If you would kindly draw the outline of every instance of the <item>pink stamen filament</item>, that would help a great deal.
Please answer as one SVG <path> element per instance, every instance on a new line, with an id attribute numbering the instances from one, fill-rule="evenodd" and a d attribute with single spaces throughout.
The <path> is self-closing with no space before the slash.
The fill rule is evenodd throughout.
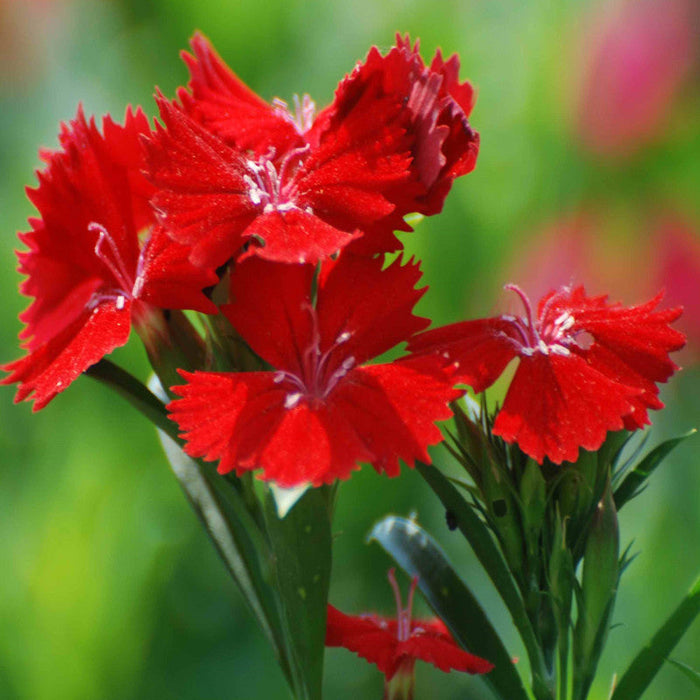
<path id="1" fill-rule="evenodd" d="M 357 360 L 352 356 L 347 356 L 333 372 L 328 375 L 327 370 L 331 358 L 336 349 L 351 337 L 351 332 L 341 333 L 331 347 L 322 353 L 320 349 L 321 340 L 316 310 L 310 305 L 306 305 L 306 309 L 310 315 L 312 324 L 311 341 L 308 347 L 302 353 L 300 359 L 300 374 L 296 374 L 287 370 L 279 370 L 276 374 L 274 382 L 289 381 L 298 392 L 287 395 L 286 407 L 291 408 L 297 405 L 302 396 L 315 400 L 325 400 L 338 383 L 355 365 Z"/>
<path id="2" fill-rule="evenodd" d="M 292 162 L 301 158 L 310 148 L 309 144 L 289 151 L 283 158 L 278 171 L 271 159 L 275 157 L 273 148 L 268 155 L 263 157 L 260 162 L 248 161 L 248 167 L 251 175 L 246 175 L 244 179 L 249 188 L 249 196 L 254 205 L 263 205 L 264 214 L 273 211 L 287 211 L 298 208 L 295 199 L 298 193 L 298 187 L 292 176 L 288 178 L 288 170 Z"/>
<path id="3" fill-rule="evenodd" d="M 412 608 L 415 590 L 418 582 L 418 577 L 414 576 L 411 581 L 406 608 L 403 608 L 400 590 L 396 579 L 394 567 L 388 571 L 388 578 L 394 594 L 397 610 L 397 632 L 398 640 L 402 642 L 408 640 L 411 635 Z"/>

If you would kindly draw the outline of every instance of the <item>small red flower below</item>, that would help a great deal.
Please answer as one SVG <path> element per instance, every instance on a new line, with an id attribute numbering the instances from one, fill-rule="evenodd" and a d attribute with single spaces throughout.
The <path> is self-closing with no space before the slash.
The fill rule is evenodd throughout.
<path id="1" fill-rule="evenodd" d="M 387 575 L 395 594 L 397 609 L 397 619 L 381 617 L 373 614 L 349 616 L 328 605 L 326 646 L 347 648 L 378 667 L 385 676 L 388 685 L 397 674 L 408 676 L 411 685 L 416 660 L 422 660 L 432 664 L 444 672 L 455 670 L 476 674 L 484 674 L 492 670 L 493 664 L 486 660 L 468 652 L 458 646 L 442 621 L 437 618 L 429 620 L 413 620 L 411 616 L 413 598 L 418 579 L 412 579 L 407 606 L 403 608 L 400 593 L 393 569 Z"/>

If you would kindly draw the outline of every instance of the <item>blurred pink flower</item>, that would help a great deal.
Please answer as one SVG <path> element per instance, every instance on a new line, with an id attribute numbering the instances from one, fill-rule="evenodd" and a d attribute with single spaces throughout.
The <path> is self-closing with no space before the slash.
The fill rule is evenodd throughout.
<path id="1" fill-rule="evenodd" d="M 673 104 L 698 57 L 699 41 L 697 6 L 694 0 L 622 0 L 612 5 L 599 5 L 583 37 L 582 76 L 576 107 L 576 120 L 579 137 L 588 148 L 597 154 L 614 158 L 629 156 L 661 135 L 668 120 Z"/>
<path id="2" fill-rule="evenodd" d="M 669 214 L 660 221 L 653 239 L 653 247 L 656 263 L 655 269 L 656 279 L 651 282 L 650 286 L 663 286 L 666 291 L 666 303 L 671 306 L 684 305 L 684 314 L 678 326 L 687 336 L 689 346 L 696 359 L 700 353 L 700 231 L 689 222 L 676 215 Z"/>

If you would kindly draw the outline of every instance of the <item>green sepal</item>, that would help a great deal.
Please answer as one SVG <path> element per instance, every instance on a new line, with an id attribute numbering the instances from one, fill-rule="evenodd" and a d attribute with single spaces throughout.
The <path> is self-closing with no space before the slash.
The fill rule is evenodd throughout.
<path id="1" fill-rule="evenodd" d="M 457 574 L 441 549 L 431 536 L 412 520 L 389 515 L 376 524 L 367 540 L 376 540 L 409 576 L 418 576 L 418 586 L 435 612 L 447 625 L 456 639 L 468 650 L 492 662 L 495 668 L 483 678 L 503 700 L 526 700 L 528 695 L 505 647 L 473 593 Z"/>
<path id="2" fill-rule="evenodd" d="M 574 700 L 584 700 L 592 682 L 608 631 L 620 575 L 619 526 L 609 478 L 606 487 L 591 521 L 585 548 L 578 615 L 574 635 Z"/>
<path id="3" fill-rule="evenodd" d="M 694 428 L 682 435 L 666 440 L 647 453 L 633 470 L 629 472 L 622 482 L 615 490 L 614 497 L 616 506 L 619 511 L 623 505 L 636 496 L 643 490 L 646 481 L 656 469 L 676 446 L 697 432 Z"/>
<path id="4" fill-rule="evenodd" d="M 331 547 L 330 510 L 333 491 L 329 486 L 307 490 L 284 517 L 279 516 L 276 503 L 269 489 L 265 501 L 265 510 L 277 590 L 283 614 L 283 628 L 286 653 L 291 669 L 292 686 L 297 700 L 321 700 L 328 596 L 331 567 Z"/>
<path id="5" fill-rule="evenodd" d="M 675 610 L 634 659 L 620 680 L 612 695 L 610 700 L 638 700 L 646 690 L 653 679 L 671 652 L 700 612 L 700 577 L 693 585 L 688 593 Z"/>
<path id="6" fill-rule="evenodd" d="M 543 654 L 528 616 L 523 599 L 504 558 L 490 533 L 488 528 L 475 512 L 471 504 L 467 502 L 456 488 L 436 467 L 417 462 L 417 469 L 441 501 L 444 507 L 454 515 L 458 527 L 465 537 L 499 593 L 509 612 L 526 648 L 533 676 L 533 687 L 537 688 L 538 697 L 546 697 L 548 693 Z"/>

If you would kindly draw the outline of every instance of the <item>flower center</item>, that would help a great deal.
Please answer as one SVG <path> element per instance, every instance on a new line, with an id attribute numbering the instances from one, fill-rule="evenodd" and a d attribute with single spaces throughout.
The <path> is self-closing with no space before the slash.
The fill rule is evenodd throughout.
<path id="1" fill-rule="evenodd" d="M 277 384 L 286 381 L 292 390 L 285 396 L 284 407 L 290 409 L 298 405 L 302 399 L 306 399 L 315 407 L 324 401 L 342 378 L 346 376 L 355 365 L 357 360 L 352 356 L 347 356 L 339 364 L 334 366 L 331 362 L 332 355 L 338 348 L 349 340 L 352 332 L 346 331 L 340 333 L 333 344 L 323 353 L 320 348 L 320 334 L 318 328 L 318 319 L 316 311 L 313 307 L 307 306 L 312 322 L 312 338 L 308 347 L 303 351 L 298 375 L 282 369 L 277 372 L 274 379 Z"/>
<path id="2" fill-rule="evenodd" d="M 281 213 L 300 208 L 297 203 L 298 187 L 294 175 L 303 155 L 309 151 L 311 146 L 307 145 L 290 151 L 282 159 L 278 169 L 273 161 L 274 155 L 274 148 L 268 156 L 263 156 L 257 161 L 247 160 L 246 164 L 249 171 L 243 178 L 248 188 L 248 195 L 252 203 L 257 206 L 262 206 L 264 215 L 276 210 Z M 312 213 L 308 206 L 305 211 Z"/>
<path id="3" fill-rule="evenodd" d="M 90 306 L 96 306 L 105 300 L 113 300 L 118 310 L 123 309 L 127 301 L 137 298 L 141 293 L 144 282 L 144 265 L 145 253 L 150 241 L 150 238 L 142 247 L 137 264 L 135 274 L 132 274 L 113 237 L 103 225 L 92 221 L 88 226 L 88 231 L 99 234 L 94 248 L 95 254 L 111 274 L 112 280 L 106 279 L 104 285 L 95 293 L 90 301 Z"/>
<path id="4" fill-rule="evenodd" d="M 517 333 L 517 337 L 508 336 L 516 346 L 517 352 L 521 355 L 529 357 L 539 352 L 545 355 L 553 354 L 565 356 L 571 355 L 571 346 L 583 348 L 583 344 L 577 340 L 577 336 L 581 334 L 580 330 L 571 332 L 575 324 L 575 318 L 570 312 L 564 311 L 552 321 L 548 317 L 549 307 L 557 295 L 553 295 L 545 304 L 538 318 L 535 319 L 530 302 L 526 294 L 516 285 L 510 284 L 505 286 L 506 290 L 514 291 L 519 297 L 525 309 L 525 317 L 501 316 L 503 320 L 510 321 Z"/>

